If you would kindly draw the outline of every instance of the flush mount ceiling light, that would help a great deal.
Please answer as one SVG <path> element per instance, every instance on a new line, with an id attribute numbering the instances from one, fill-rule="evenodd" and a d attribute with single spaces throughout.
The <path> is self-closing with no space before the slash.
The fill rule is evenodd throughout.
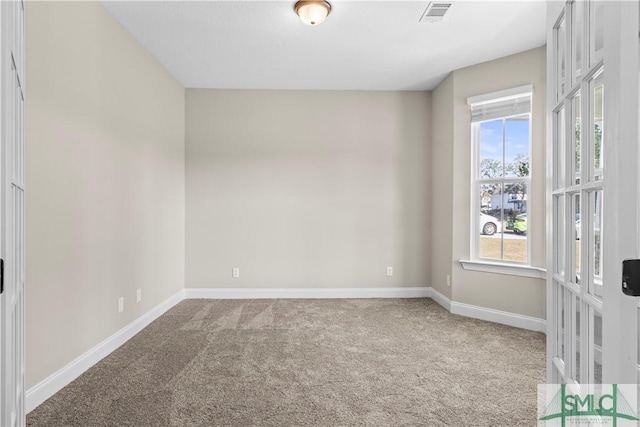
<path id="1" fill-rule="evenodd" d="M 305 24 L 313 26 L 318 25 L 325 21 L 331 10 L 331 5 L 326 1 L 311 0 L 309 1 L 298 1 L 295 5 L 295 11 Z"/>

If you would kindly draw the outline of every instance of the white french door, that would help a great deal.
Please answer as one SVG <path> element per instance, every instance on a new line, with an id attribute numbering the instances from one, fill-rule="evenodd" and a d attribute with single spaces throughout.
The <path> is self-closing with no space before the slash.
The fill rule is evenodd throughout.
<path id="1" fill-rule="evenodd" d="M 548 57 L 548 170 L 548 201 L 549 207 L 547 314 L 548 323 L 547 350 L 547 382 L 553 383 L 598 384 L 614 383 L 621 384 L 638 383 L 638 298 L 624 295 L 622 291 L 622 260 L 629 258 L 640 258 L 640 176 L 639 89 L 638 36 L 640 12 L 637 1 L 587 1 L 549 2 L 547 41 Z"/>
<path id="2" fill-rule="evenodd" d="M 24 347 L 25 273 L 25 250 L 24 246 L 25 230 L 24 191 L 25 187 L 24 158 L 25 153 L 24 138 L 25 134 L 24 111 L 24 4 L 22 0 L 0 1 L 0 144 L 0 252 L 2 276 L 2 292 L 0 296 L 0 426 L 20 426 L 25 424 L 25 366 Z"/>

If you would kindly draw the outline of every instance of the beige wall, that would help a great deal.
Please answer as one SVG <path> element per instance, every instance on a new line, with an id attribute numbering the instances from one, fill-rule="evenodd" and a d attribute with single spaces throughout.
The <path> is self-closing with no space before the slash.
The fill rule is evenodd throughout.
<path id="1" fill-rule="evenodd" d="M 186 99 L 187 170 L 186 175 L 187 220 L 186 283 L 187 288 L 216 287 L 376 287 L 429 286 L 430 270 L 430 94 L 423 92 L 359 92 L 187 90 Z M 241 278 L 231 279 L 232 267 L 241 268 Z M 386 266 L 394 266 L 394 277 L 386 277 Z"/>
<path id="2" fill-rule="evenodd" d="M 184 89 L 96 2 L 27 2 L 27 202 L 27 386 L 33 386 L 184 287 Z M 125 297 L 125 312 L 117 314 L 118 297 Z M 135 303 L 136 288 L 142 288 L 142 302 Z"/>
<path id="3" fill-rule="evenodd" d="M 434 155 L 432 173 L 443 181 L 452 181 L 451 229 L 441 230 L 444 246 L 448 243 L 445 234 L 451 232 L 451 257 L 447 263 L 452 272 L 452 300 L 459 302 L 541 318 L 545 318 L 545 280 L 463 270 L 458 260 L 470 259 L 470 193 L 471 189 L 470 112 L 467 97 L 528 84 L 533 84 L 531 172 L 532 178 L 528 218 L 529 228 L 528 240 L 531 247 L 531 265 L 545 267 L 545 141 L 545 90 L 546 56 L 544 47 L 454 71 L 450 77 L 452 83 L 446 80 L 436 89 L 435 94 L 442 90 L 450 92 L 449 85 L 453 84 L 453 135 L 450 141 L 453 153 L 451 162 L 443 161 Z M 433 223 L 435 227 L 448 226 L 445 220 Z M 434 287 L 443 280 L 440 276 L 432 279 Z M 434 105 L 434 111 L 441 107 Z"/>
<path id="4" fill-rule="evenodd" d="M 453 115 L 453 74 L 450 74 L 432 93 L 432 165 L 431 169 L 432 199 L 431 225 L 432 233 L 431 245 L 432 265 L 430 280 L 433 288 L 451 300 L 452 290 L 447 284 L 447 275 L 451 276 L 452 262 L 452 239 L 453 183 L 451 165 L 453 165 L 453 132 L 454 128 Z"/>

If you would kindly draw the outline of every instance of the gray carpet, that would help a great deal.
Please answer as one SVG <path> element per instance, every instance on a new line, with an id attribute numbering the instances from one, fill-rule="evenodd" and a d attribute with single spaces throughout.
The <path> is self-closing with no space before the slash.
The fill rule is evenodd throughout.
<path id="1" fill-rule="evenodd" d="M 536 426 L 536 385 L 545 381 L 545 340 L 542 334 L 452 315 L 429 299 L 366 299 L 358 300 L 185 300 L 28 415 L 27 426 L 364 426 Z"/>

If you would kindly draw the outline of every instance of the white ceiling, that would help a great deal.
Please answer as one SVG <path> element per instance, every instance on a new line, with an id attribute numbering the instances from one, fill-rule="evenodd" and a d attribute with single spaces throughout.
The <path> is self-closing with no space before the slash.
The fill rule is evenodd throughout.
<path id="1" fill-rule="evenodd" d="M 107 10 L 187 88 L 362 90 L 429 90 L 434 88 L 450 71 L 540 46 L 545 43 L 546 6 L 544 1 L 455 1 L 444 20 L 436 23 L 418 22 L 429 1 L 359 1 L 333 0 L 331 14 L 321 26 L 311 27 L 303 24 L 293 11 L 294 1 L 107 1 L 101 2 Z"/>

